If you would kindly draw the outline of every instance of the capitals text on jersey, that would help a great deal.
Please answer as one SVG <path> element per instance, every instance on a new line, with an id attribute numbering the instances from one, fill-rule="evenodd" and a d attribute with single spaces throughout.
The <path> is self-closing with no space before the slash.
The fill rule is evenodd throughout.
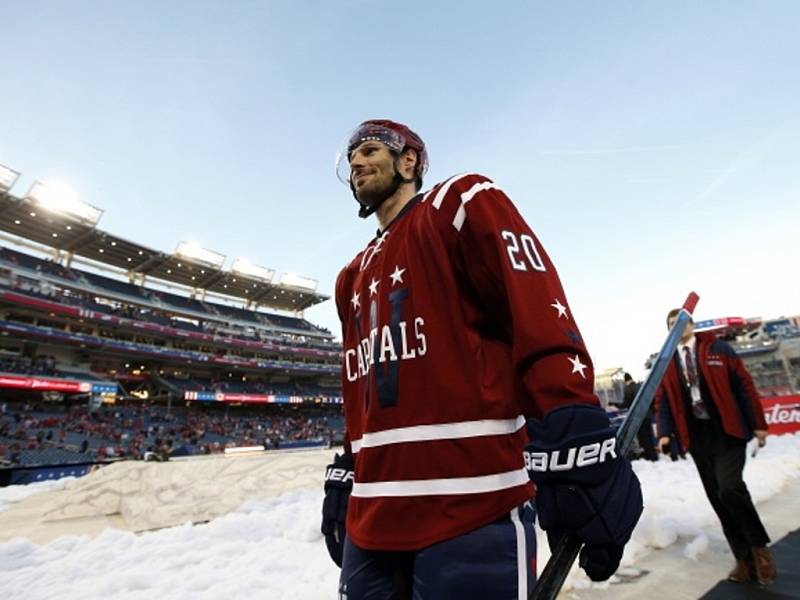
<path id="1" fill-rule="evenodd" d="M 427 352 L 427 340 L 423 330 L 425 320 L 421 317 L 416 317 L 413 322 L 413 348 L 411 344 L 408 324 L 405 320 L 398 323 L 398 340 L 393 336 L 392 327 L 388 324 L 372 329 L 367 337 L 362 338 L 356 346 L 346 349 L 344 357 L 345 367 L 348 380 L 352 382 L 367 375 L 375 362 L 382 363 L 389 361 L 408 360 L 424 356 Z"/>

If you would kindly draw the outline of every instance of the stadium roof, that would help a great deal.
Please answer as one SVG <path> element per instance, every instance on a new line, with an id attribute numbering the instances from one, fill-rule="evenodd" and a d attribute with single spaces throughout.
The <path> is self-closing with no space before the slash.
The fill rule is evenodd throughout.
<path id="1" fill-rule="evenodd" d="M 223 268 L 224 256 L 205 251 L 207 256 L 181 251 L 181 244 L 172 254 L 158 251 L 98 229 L 95 221 L 72 214 L 45 209 L 31 197 L 18 198 L 7 192 L 0 192 L 0 229 L 16 236 L 39 243 L 60 252 L 82 257 L 127 271 L 130 275 L 144 277 L 185 286 L 254 303 L 266 307 L 289 311 L 300 311 L 324 301 L 330 297 L 316 292 L 315 283 L 296 276 L 283 277 L 279 282 L 273 281 L 274 271 L 253 269 L 250 273 Z M 296 286 L 285 281 L 297 281 Z"/>

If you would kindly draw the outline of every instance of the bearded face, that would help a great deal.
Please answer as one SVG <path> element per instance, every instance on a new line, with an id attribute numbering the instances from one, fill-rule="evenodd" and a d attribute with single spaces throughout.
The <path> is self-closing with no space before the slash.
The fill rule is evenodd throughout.
<path id="1" fill-rule="evenodd" d="M 372 206 L 383 200 L 391 191 L 394 185 L 395 171 L 395 156 L 383 143 L 374 141 L 367 141 L 355 148 L 350 155 L 351 181 L 356 198 L 363 206 Z"/>

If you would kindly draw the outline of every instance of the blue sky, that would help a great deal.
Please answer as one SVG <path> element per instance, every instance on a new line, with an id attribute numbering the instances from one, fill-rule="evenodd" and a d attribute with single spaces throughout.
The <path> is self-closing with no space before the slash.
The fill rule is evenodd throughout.
<path id="1" fill-rule="evenodd" d="M 798 223 L 800 219 L 800 5 L 794 2 L 438 2 L 342 2 L 31 2 L 6 4 L 0 47 L 4 88 L 0 101 L 0 162 L 23 173 L 15 192 L 23 192 L 33 179 L 66 181 L 87 201 L 106 210 L 99 227 L 164 251 L 172 251 L 179 240 L 191 240 L 228 256 L 318 279 L 321 292 L 332 294 L 336 273 L 373 235 L 375 222 L 357 220 L 355 203 L 332 171 L 336 150 L 348 132 L 365 118 L 386 117 L 408 123 L 426 140 L 432 160 L 426 187 L 459 171 L 479 171 L 493 178 L 515 201 L 558 267 L 570 304 L 598 369 L 621 365 L 640 375 L 644 359 L 664 340 L 664 313 L 693 289 L 701 293 L 698 318 L 800 314 Z M 332 301 L 306 312 L 311 321 L 339 330 Z"/>

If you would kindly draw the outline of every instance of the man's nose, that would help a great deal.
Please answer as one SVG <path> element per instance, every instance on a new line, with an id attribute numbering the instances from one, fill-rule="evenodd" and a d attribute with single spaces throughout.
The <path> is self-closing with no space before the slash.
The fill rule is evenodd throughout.
<path id="1" fill-rule="evenodd" d="M 362 155 L 358 154 L 354 154 L 350 161 L 350 167 L 353 172 L 357 171 L 365 166 L 364 160 Z"/>

